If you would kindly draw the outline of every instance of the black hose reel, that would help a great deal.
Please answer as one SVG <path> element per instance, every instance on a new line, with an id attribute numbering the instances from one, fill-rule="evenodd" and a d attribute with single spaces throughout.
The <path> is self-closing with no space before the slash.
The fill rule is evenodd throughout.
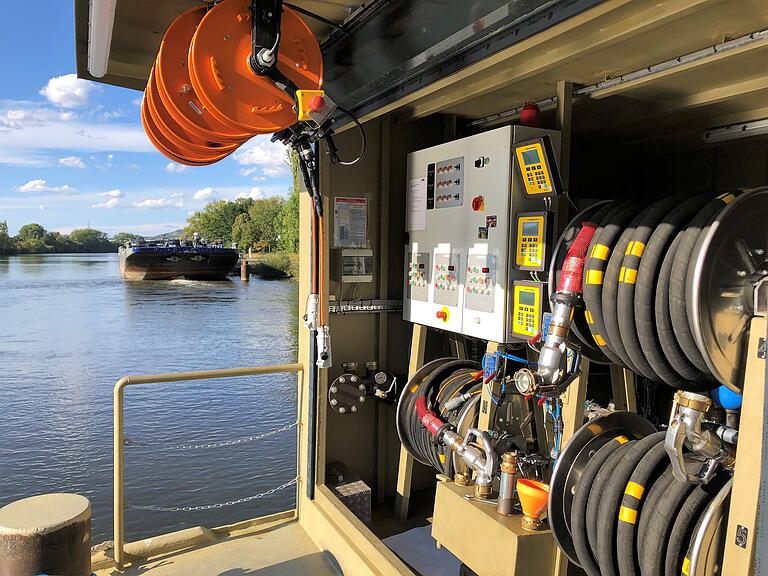
<path id="1" fill-rule="evenodd" d="M 576 313 L 572 329 L 585 357 L 597 362 L 613 362 L 628 368 L 652 381 L 661 382 L 677 389 L 706 390 L 723 385 L 738 393 L 742 385 L 743 357 L 748 336 L 749 322 L 755 311 L 755 293 L 768 274 L 768 235 L 764 232 L 768 218 L 768 187 L 746 191 L 688 196 L 678 194 L 644 206 L 635 201 L 597 204 L 585 210 L 569 223 L 555 248 L 549 275 L 549 290 L 557 285 L 559 266 L 582 221 L 589 218 L 599 225 L 590 246 L 584 272 L 584 310 Z"/>

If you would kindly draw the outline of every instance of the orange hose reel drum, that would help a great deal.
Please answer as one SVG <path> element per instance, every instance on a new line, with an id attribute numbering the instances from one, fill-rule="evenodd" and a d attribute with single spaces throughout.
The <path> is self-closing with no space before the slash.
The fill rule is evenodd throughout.
<path id="1" fill-rule="evenodd" d="M 229 152 L 215 156 L 209 155 L 204 156 L 196 155 L 189 155 L 172 144 L 159 130 L 149 110 L 147 100 L 147 94 L 142 100 L 141 113 L 141 118 L 145 133 L 156 149 L 172 161 L 192 166 L 199 166 L 211 164 L 227 156 Z"/>
<path id="2" fill-rule="evenodd" d="M 207 110 L 219 121 L 245 131 L 264 133 L 278 132 L 297 122 L 292 99 L 269 79 L 255 74 L 248 63 L 251 53 L 251 20 L 249 0 L 223 0 L 208 12 L 202 20 L 193 38 L 189 53 L 189 70 L 193 88 Z M 323 62 L 319 44 L 309 28 L 295 12 L 284 6 L 281 21 L 281 32 L 277 68 L 301 90 L 318 90 L 322 84 Z"/>
<path id="3" fill-rule="evenodd" d="M 206 13 L 206 9 L 201 7 L 186 11 L 174 20 L 165 33 L 154 67 L 159 96 L 169 113 L 184 130 L 200 138 L 218 141 L 223 144 L 228 141 L 241 143 L 255 134 L 236 130 L 216 120 L 205 108 L 193 89 L 188 68 L 188 56 L 190 45 L 199 24 Z"/>
<path id="4" fill-rule="evenodd" d="M 184 130 L 170 115 L 159 97 L 155 73 L 156 69 L 152 71 L 145 92 L 149 112 L 157 128 L 167 139 L 181 150 L 189 153 L 213 156 L 225 152 L 232 152 L 241 145 L 237 142 L 223 145 L 215 141 L 210 141 L 193 136 Z"/>

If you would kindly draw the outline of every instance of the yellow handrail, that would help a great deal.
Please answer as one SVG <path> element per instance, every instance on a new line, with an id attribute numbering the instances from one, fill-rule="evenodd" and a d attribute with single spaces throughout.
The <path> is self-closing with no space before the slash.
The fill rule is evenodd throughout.
<path id="1" fill-rule="evenodd" d="M 292 363 L 246 368 L 238 368 L 189 372 L 168 373 L 151 375 L 126 376 L 117 381 L 114 388 L 114 559 L 118 569 L 122 569 L 124 561 L 124 547 L 125 543 L 124 528 L 124 405 L 124 391 L 126 386 L 176 382 L 195 380 L 205 380 L 282 373 L 299 373 L 305 371 L 302 363 Z"/>

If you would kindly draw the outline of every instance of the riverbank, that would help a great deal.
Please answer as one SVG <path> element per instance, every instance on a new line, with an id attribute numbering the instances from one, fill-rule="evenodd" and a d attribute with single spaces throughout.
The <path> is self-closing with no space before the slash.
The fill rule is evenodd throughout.
<path id="1" fill-rule="evenodd" d="M 275 252 L 271 253 L 256 253 L 246 257 L 251 274 L 267 280 L 288 279 L 293 279 L 298 278 L 298 271 L 299 267 L 298 254 L 282 252 Z"/>

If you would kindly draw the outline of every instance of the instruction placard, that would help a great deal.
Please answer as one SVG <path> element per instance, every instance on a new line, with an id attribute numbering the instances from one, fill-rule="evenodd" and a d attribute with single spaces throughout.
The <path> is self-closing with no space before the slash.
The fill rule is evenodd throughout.
<path id="1" fill-rule="evenodd" d="M 427 192 L 427 178 L 425 177 L 410 179 L 407 192 L 407 204 L 406 223 L 408 231 L 426 230 Z"/>
<path id="2" fill-rule="evenodd" d="M 333 242 L 335 248 L 363 248 L 368 247 L 367 224 L 367 198 L 337 197 L 334 200 L 334 231 Z"/>

